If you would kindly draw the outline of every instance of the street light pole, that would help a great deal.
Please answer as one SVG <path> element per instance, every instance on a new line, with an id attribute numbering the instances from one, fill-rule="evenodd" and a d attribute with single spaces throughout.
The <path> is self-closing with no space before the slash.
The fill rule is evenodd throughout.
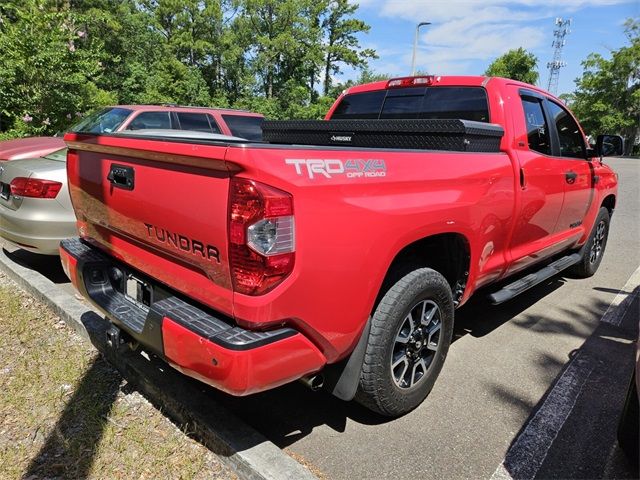
<path id="1" fill-rule="evenodd" d="M 416 27 L 413 49 L 412 64 L 412 71 L 411 76 L 415 76 L 416 53 L 417 49 L 419 31 L 420 27 L 429 25 L 432 23 L 428 22 L 419 22 Z"/>

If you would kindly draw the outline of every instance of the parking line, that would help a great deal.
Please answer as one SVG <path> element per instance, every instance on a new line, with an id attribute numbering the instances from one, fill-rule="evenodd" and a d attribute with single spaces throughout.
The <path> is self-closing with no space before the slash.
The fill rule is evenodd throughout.
<path id="1" fill-rule="evenodd" d="M 542 405 L 527 424 L 509 449 L 504 459 L 493 474 L 490 480 L 533 479 L 546 458 L 550 448 L 574 407 L 583 387 L 597 365 L 597 360 L 581 350 L 568 363 L 566 368 L 547 396 Z M 640 267 L 638 267 L 618 293 L 601 318 L 601 322 L 620 326 L 625 314 L 639 292 L 635 289 L 640 285 Z"/>
<path id="2" fill-rule="evenodd" d="M 640 265 L 632 275 L 616 296 L 601 319 L 602 322 L 609 323 L 619 327 L 626 312 L 639 292 L 635 289 L 640 285 Z"/>
<path id="3" fill-rule="evenodd" d="M 570 414 L 585 384 L 597 364 L 593 358 L 583 353 L 578 353 L 571 361 L 543 403 L 509 450 L 504 460 L 492 476 L 491 480 L 524 479 L 534 478 L 547 455 L 550 446 L 553 442 Z"/>

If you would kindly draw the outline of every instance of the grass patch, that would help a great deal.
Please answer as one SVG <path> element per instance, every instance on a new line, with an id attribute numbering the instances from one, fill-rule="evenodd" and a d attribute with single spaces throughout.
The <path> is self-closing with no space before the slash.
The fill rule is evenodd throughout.
<path id="1" fill-rule="evenodd" d="M 186 435 L 124 381 L 120 375 L 91 347 L 74 334 L 62 321 L 0 273 L 0 424 L 0 478 L 186 478 L 228 479 L 237 477 L 220 463 L 216 455 Z"/>

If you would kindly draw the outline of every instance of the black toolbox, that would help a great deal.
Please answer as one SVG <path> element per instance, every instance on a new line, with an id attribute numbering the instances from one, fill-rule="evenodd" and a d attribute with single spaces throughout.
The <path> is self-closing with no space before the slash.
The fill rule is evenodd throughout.
<path id="1" fill-rule="evenodd" d="M 501 139 L 504 133 L 502 126 L 481 122 L 456 119 L 382 119 L 380 120 L 300 120 L 266 121 L 262 125 L 263 141 L 275 144 L 358 147 L 369 148 L 438 150 L 470 152 L 499 152 Z"/>

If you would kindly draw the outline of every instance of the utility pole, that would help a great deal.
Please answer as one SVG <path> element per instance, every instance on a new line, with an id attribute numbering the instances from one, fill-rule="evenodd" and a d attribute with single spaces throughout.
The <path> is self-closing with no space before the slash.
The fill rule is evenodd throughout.
<path id="1" fill-rule="evenodd" d="M 412 62 L 412 66 L 411 75 L 415 77 L 415 71 L 416 71 L 415 67 L 416 61 L 416 55 L 418 40 L 419 33 L 420 27 L 429 25 L 432 23 L 428 22 L 421 22 L 417 24 L 415 32 L 414 42 L 413 49 Z"/>
<path id="2" fill-rule="evenodd" d="M 557 94 L 560 67 L 561 68 L 567 65 L 562 59 L 562 50 L 566 43 L 565 38 L 571 32 L 568 27 L 572 24 L 572 19 L 563 19 L 559 17 L 555 20 L 556 29 L 554 31 L 554 39 L 551 46 L 554 47 L 554 52 L 552 61 L 547 63 L 547 67 L 549 70 L 549 77 L 547 90 L 553 94 Z"/>

